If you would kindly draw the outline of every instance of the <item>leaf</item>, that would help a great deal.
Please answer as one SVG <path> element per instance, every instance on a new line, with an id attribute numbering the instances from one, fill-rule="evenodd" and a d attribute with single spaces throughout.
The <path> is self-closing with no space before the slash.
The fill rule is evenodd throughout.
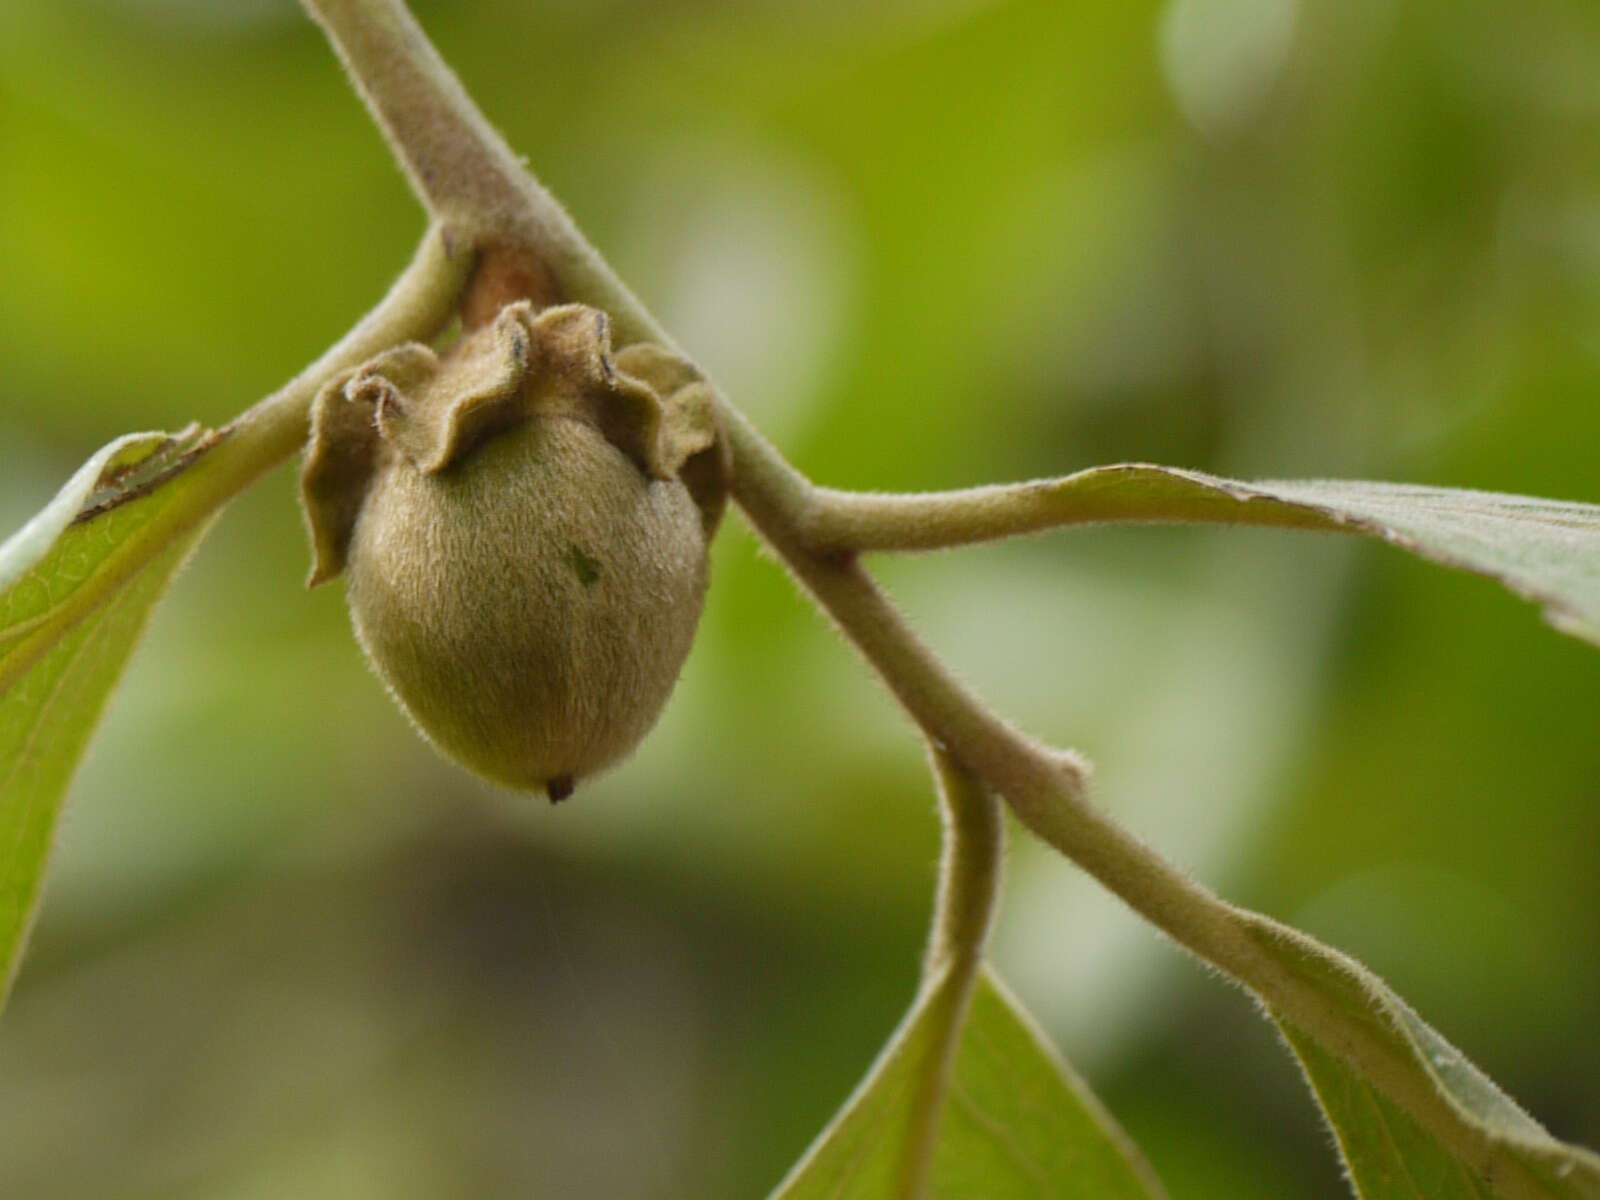
<path id="1" fill-rule="evenodd" d="M 1087 1087 L 1058 1056 L 1000 982 L 986 971 L 975 994 L 958 1052 L 951 1097 L 935 1159 L 934 1193 L 954 1199 L 979 1195 L 998 1198 L 1004 1196 L 1165 1197 L 1165 1191 L 1130 1140 Z"/>
<path id="2" fill-rule="evenodd" d="M 174 483 L 218 439 L 192 429 L 180 435 L 137 434 L 118 439 L 95 454 L 46 507 L 0 548 L 0 982 L 0 1002 L 9 991 L 36 908 L 63 798 L 98 718 L 156 602 L 203 530 L 192 521 L 177 529 L 158 520 L 183 489 Z"/>
<path id="3" fill-rule="evenodd" d="M 1274 1010 L 1270 1010 L 1301 1064 L 1335 1136 L 1355 1187 L 1364 1200 L 1452 1200 L 1456 1197 L 1555 1200 L 1600 1200 L 1600 1155 L 1556 1140 L 1369 970 L 1306 936 L 1255 916 L 1246 925 L 1254 941 L 1263 948 L 1346 1027 L 1360 1030 L 1360 1052 L 1339 1056 L 1329 1044 Z"/>
<path id="4" fill-rule="evenodd" d="M 1158 1181 L 1112 1118 L 1048 1046 L 995 977 L 986 969 L 979 978 L 961 1035 L 934 1158 L 930 1196 L 946 1200 L 1072 1197 L 1142 1200 L 1166 1196 Z M 951 974 L 919 999 L 865 1081 L 771 1200 L 904 1200 L 901 1171 L 913 1131 L 918 1084 L 937 1050 L 938 1025 L 957 977 Z"/>
<path id="5" fill-rule="evenodd" d="M 1373 535 L 1429 560 L 1493 578 L 1520 596 L 1541 604 L 1550 623 L 1569 634 L 1600 645 L 1600 506 L 1486 492 L 1355 481 L 1270 481 L 1246 483 L 1168 467 L 1131 464 L 1096 468 L 1041 485 L 1041 503 L 1072 520 L 1190 521 L 1303 528 Z"/>
<path id="6" fill-rule="evenodd" d="M 189 469 L 223 437 L 193 427 L 179 434 L 139 433 L 117 439 L 92 456 L 50 503 L 0 548 L 0 694 L 6 691 L 74 625 L 92 613 L 211 510 L 216 503 L 186 504 L 194 511 L 187 522 L 162 521 L 185 497 L 186 486 L 198 473 Z"/>
<path id="7" fill-rule="evenodd" d="M 192 535 L 163 553 L 108 603 L 57 641 L 20 679 L 0 695 L 0 970 L 4 971 L 0 1004 L 9 992 L 35 912 L 63 798 L 100 715 L 157 601 L 199 535 Z"/>

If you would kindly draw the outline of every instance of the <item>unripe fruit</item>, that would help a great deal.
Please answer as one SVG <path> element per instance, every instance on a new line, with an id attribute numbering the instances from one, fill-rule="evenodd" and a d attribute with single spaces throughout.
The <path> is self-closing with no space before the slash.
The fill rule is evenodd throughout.
<path id="1" fill-rule="evenodd" d="M 723 506 L 725 469 L 708 390 L 691 365 L 653 346 L 632 346 L 611 360 L 604 314 L 577 304 L 535 311 L 523 301 L 440 356 L 416 344 L 390 350 L 318 396 L 302 489 L 316 555 L 313 585 L 346 570 L 352 622 L 371 663 L 422 733 L 448 756 L 497 783 L 563 798 L 579 779 L 620 761 L 654 724 L 690 648 L 707 586 L 706 548 Z"/>

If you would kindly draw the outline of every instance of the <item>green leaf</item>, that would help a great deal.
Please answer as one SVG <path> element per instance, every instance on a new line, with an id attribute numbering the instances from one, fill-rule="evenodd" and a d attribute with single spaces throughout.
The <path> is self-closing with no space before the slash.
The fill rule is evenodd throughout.
<path id="1" fill-rule="evenodd" d="M 1600 506 L 1486 492 L 1355 481 L 1270 481 L 1246 483 L 1168 467 L 1131 464 L 1096 468 L 1041 485 L 1040 503 L 1071 520 L 1191 521 L 1304 528 L 1371 535 L 1430 560 L 1495 579 L 1520 596 L 1541 604 L 1552 624 L 1567 633 L 1600 645 Z"/>
<path id="2" fill-rule="evenodd" d="M 0 548 L 0 694 L 4 693 L 70 629 L 98 609 L 216 507 L 216 502 L 189 494 L 198 472 L 191 469 L 223 436 L 193 428 L 178 434 L 140 433 L 119 438 L 93 455 L 48 505 Z"/>
<path id="3" fill-rule="evenodd" d="M 961 1035 L 933 1162 L 930 1196 L 946 1200 L 1069 1197 L 1146 1200 L 1166 1194 L 1132 1144 L 1083 1083 L 1061 1061 L 988 970 L 979 978 Z M 916 1123 L 920 1085 L 938 1052 L 939 1028 L 958 977 L 950 974 L 919 999 L 865 1081 L 774 1196 L 772 1200 L 904 1200 L 903 1173 Z"/>
<path id="4" fill-rule="evenodd" d="M 1303 1068 L 1335 1136 L 1356 1189 L 1365 1200 L 1448 1200 L 1485 1197 L 1515 1200 L 1600 1200 L 1600 1157 L 1588 1150 L 1558 1142 L 1368 969 L 1304 935 L 1253 915 L 1246 925 L 1252 937 L 1291 977 L 1293 985 L 1311 990 L 1329 1017 L 1325 1028 L 1341 1027 L 1344 1054 L 1336 1053 L 1332 1033 L 1320 1037 L 1270 1009 Z"/>
<path id="5" fill-rule="evenodd" d="M 35 912 L 63 798 L 96 723 L 160 595 L 203 531 L 193 520 L 180 528 L 159 520 L 183 489 L 184 473 L 217 439 L 192 429 L 180 435 L 136 434 L 119 439 L 95 454 L 48 505 L 0 548 L 0 976 L 8 993 Z"/>

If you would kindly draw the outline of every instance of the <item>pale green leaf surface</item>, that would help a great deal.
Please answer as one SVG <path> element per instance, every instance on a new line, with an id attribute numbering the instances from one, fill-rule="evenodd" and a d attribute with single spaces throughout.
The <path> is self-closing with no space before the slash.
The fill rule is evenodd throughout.
<path id="1" fill-rule="evenodd" d="M 153 523 L 183 489 L 186 470 L 217 438 L 193 428 L 175 436 L 146 432 L 117 439 L 93 455 L 47 506 L 0 547 L 0 978 L 8 992 L 36 909 L 63 799 L 99 716 L 157 600 L 199 534 L 192 528 L 176 535 Z"/>
<path id="2" fill-rule="evenodd" d="M 48 504 L 0 547 L 0 593 L 6 593 L 49 552 L 61 535 L 88 504 L 90 496 L 101 486 L 102 476 L 114 476 L 150 457 L 168 438 L 162 433 L 136 433 L 123 436 L 104 446 L 87 460 Z"/>
<path id="3" fill-rule="evenodd" d="M 1600 644 L 1600 506 L 1497 493 L 1358 481 L 1270 481 L 1246 483 L 1168 467 L 1130 464 L 1096 468 L 1039 486 L 1055 493 L 1049 500 L 1085 520 L 1198 521 L 1307 528 L 1368 534 L 1441 564 L 1491 577 L 1521 596 L 1542 605 L 1551 624 L 1572 635 Z"/>
<path id="4" fill-rule="evenodd" d="M 194 428 L 173 436 L 146 432 L 119 438 L 92 456 L 47 506 L 0 548 L 0 695 L 7 691 L 76 624 L 87 618 L 167 548 L 174 535 L 157 520 L 180 498 L 199 473 L 189 469 L 220 437 Z"/>
<path id="5" fill-rule="evenodd" d="M 1002 983 L 986 972 L 975 994 L 958 1051 L 954 1080 L 934 1164 L 934 1195 L 952 1200 L 979 1195 L 1001 1197 L 1164 1197 L 1164 1190 L 1120 1127 L 1038 1031 Z"/>
<path id="6" fill-rule="evenodd" d="M 1322 1040 L 1273 1012 L 1298 1057 L 1339 1143 L 1354 1184 L 1364 1200 L 1452 1200 L 1456 1197 L 1496 1197 L 1512 1200 L 1600 1200 L 1600 1155 L 1555 1139 L 1369 970 L 1304 935 L 1258 917 L 1247 923 L 1253 938 L 1346 1023 L 1358 1027 L 1368 1041 L 1367 1068 L 1361 1071 Z"/>
<path id="7" fill-rule="evenodd" d="M 1166 1195 L 1123 1132 L 1079 1079 L 1060 1061 L 994 977 L 986 970 L 978 982 L 960 1040 L 933 1165 L 931 1196 L 945 1200 L 1071 1197 L 1147 1200 Z M 938 988 L 922 996 L 866 1080 L 772 1200 L 888 1200 L 902 1196 L 899 1173 L 911 1134 L 917 1084 L 935 1052 L 941 994 Z"/>
<path id="8" fill-rule="evenodd" d="M 1360 1196 L 1370 1200 L 1494 1200 L 1500 1194 L 1380 1092 L 1365 1082 L 1311 1037 L 1284 1021 L 1279 1023 L 1302 1066 L 1335 1135 L 1350 1178 Z"/>
<path id="9" fill-rule="evenodd" d="M 67 631 L 0 696 L 0 961 L 4 984 L 0 999 L 9 991 L 33 919 L 64 796 L 99 717 L 158 599 L 198 535 L 190 535 L 167 549 L 96 612 Z"/>

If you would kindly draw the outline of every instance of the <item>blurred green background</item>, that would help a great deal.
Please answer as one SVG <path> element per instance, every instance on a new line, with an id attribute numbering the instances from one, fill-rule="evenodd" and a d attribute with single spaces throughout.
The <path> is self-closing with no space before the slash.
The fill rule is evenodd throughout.
<path id="1" fill-rule="evenodd" d="M 913 490 L 1061 473 L 1102 462 L 1148 459 L 1248 477 L 1349 474 L 1600 500 L 1600 10 L 1588 0 L 877 0 L 432 2 L 417 11 L 473 93 L 646 300 L 801 468 L 833 485 Z M 938 845 L 918 741 L 876 685 L 733 517 L 723 531 L 701 637 L 662 725 L 632 762 L 560 807 L 483 788 L 422 746 L 359 659 L 335 584 L 312 594 L 290 470 L 233 504 L 159 614 L 72 796 L 35 942 L 0 1033 L 0 1195 L 11 1197 L 748 1197 L 772 1186 L 856 1080 L 911 996 Z M 1561 1136 L 1600 1144 L 1600 658 L 1491 585 L 1369 546 L 1288 533 L 1132 529 L 1085 531 L 881 566 L 920 628 L 1003 713 L 1097 760 L 1098 800 L 1226 895 L 1303 926 L 1362 957 Z M 288 0 L 2 0 L 0 26 L 0 528 L 19 525 L 93 448 L 123 431 L 226 420 L 314 357 L 382 293 L 421 233 L 420 214 L 318 35 Z M 1145 1149 L 1175 1197 L 1340 1197 L 1339 1168 L 1294 1070 L 1247 1000 L 1190 962 L 1058 859 L 1017 843 L 996 956 L 1017 988 Z"/>

